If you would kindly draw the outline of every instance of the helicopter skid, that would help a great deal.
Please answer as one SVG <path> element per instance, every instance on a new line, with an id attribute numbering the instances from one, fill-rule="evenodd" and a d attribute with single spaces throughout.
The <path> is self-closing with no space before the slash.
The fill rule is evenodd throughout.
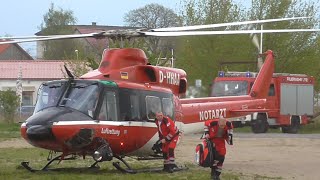
<path id="1" fill-rule="evenodd" d="M 123 163 L 124 163 L 127 168 L 128 169 L 121 167 L 120 162 L 113 162 L 113 166 L 118 170 L 124 173 L 136 174 L 137 173 L 154 172 L 167 172 L 169 171 L 164 171 L 163 167 L 152 168 L 142 169 L 137 169 L 135 170 L 130 167 L 124 159 L 118 156 L 114 156 L 118 159 Z M 184 166 L 178 166 L 174 168 L 168 173 L 171 173 L 183 170 L 188 170 L 188 167 Z"/>
<path id="2" fill-rule="evenodd" d="M 120 171 L 126 173 L 134 174 L 139 173 L 149 173 L 166 172 L 171 173 L 180 171 L 184 170 L 188 170 L 188 167 L 184 166 L 186 167 L 180 166 L 172 169 L 172 171 L 168 172 L 170 171 L 165 171 L 163 168 L 163 167 L 148 168 L 144 169 L 135 169 L 137 170 L 131 169 L 125 169 L 121 167 L 119 162 L 116 162 L 112 164 Z"/>
<path id="3" fill-rule="evenodd" d="M 22 164 L 21 165 L 26 169 L 31 172 L 46 171 L 61 171 L 66 170 L 70 171 L 71 169 L 75 170 L 79 170 L 83 171 L 87 169 L 90 170 L 98 170 L 101 168 L 98 165 L 94 164 L 89 167 L 81 168 L 58 168 L 50 169 L 46 167 L 47 168 L 37 169 L 33 169 L 33 168 L 29 166 L 29 162 L 25 161 L 20 163 Z"/>

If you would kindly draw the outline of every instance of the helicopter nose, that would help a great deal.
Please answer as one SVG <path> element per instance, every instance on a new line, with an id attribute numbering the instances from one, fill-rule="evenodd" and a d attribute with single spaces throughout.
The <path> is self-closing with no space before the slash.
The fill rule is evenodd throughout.
<path id="1" fill-rule="evenodd" d="M 55 138 L 52 132 L 51 127 L 52 126 L 44 125 L 33 125 L 29 127 L 28 126 L 26 133 L 29 140 L 34 141 L 43 141 L 54 140 Z"/>

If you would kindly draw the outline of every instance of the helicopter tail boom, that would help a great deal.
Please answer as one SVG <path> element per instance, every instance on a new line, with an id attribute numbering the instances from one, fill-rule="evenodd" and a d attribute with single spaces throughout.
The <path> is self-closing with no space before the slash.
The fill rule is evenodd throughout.
<path id="1" fill-rule="evenodd" d="M 266 55 L 265 63 L 263 65 L 254 83 L 249 95 L 254 98 L 260 99 L 265 98 L 266 98 L 268 94 L 269 88 L 274 70 L 274 55 L 272 51 L 270 50 L 267 51 L 263 54 Z"/>

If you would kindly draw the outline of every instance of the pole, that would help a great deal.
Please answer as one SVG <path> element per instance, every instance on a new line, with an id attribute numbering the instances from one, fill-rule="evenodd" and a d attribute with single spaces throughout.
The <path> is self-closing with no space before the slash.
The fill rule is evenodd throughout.
<path id="1" fill-rule="evenodd" d="M 18 74 L 16 85 L 16 94 L 19 98 L 19 115 L 21 119 L 21 115 L 22 99 L 22 91 L 23 93 L 22 86 L 22 67 L 23 66 L 19 65 L 19 69 Z"/>
<path id="2" fill-rule="evenodd" d="M 258 73 L 261 68 L 263 64 L 262 56 L 261 58 L 259 55 L 258 60 L 258 64 L 257 65 L 258 69 Z M 260 42 L 259 53 L 262 54 L 262 50 L 263 42 L 262 43 L 263 38 L 263 34 L 261 31 L 260 38 Z M 261 30 L 263 30 L 263 24 L 261 24 Z"/>

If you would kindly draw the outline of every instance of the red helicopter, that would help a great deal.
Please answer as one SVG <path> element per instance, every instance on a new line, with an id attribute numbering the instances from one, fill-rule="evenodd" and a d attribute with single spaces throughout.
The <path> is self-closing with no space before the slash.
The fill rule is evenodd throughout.
<path id="1" fill-rule="evenodd" d="M 156 66 L 150 65 L 145 54 L 141 49 L 131 48 L 118 48 L 105 51 L 99 68 L 84 75 L 76 80 L 67 68 L 68 79 L 45 82 L 40 86 L 34 114 L 21 125 L 21 136 L 33 146 L 50 150 L 51 156 L 53 152 L 62 152 L 59 156 L 53 158 L 40 170 L 47 170 L 50 164 L 56 160 L 60 161 L 77 156 L 92 156 L 95 162 L 90 167 L 96 167 L 98 162 L 109 161 L 115 158 L 121 161 L 127 168 L 121 167 L 119 161 L 112 164 L 119 170 L 130 173 L 136 173 L 123 158 L 126 156 L 133 156 L 143 159 L 159 158 L 159 152 L 154 145 L 158 138 L 155 121 L 155 113 L 160 111 L 174 119 L 179 129 L 186 133 L 200 132 L 206 120 L 211 120 L 222 116 L 227 118 L 245 115 L 258 111 L 264 111 L 267 93 L 274 70 L 274 59 L 273 52 L 269 50 L 265 54 L 265 61 L 249 95 L 232 97 L 216 97 L 185 99 L 180 98 L 186 93 L 187 85 L 187 73 L 181 69 Z M 262 20 L 220 24 L 180 27 L 155 29 L 144 31 L 140 30 L 128 31 L 112 31 L 75 35 L 60 35 L 37 37 L 10 37 L 10 39 L 23 39 L 12 41 L 0 42 L 0 44 L 50 40 L 89 37 L 100 38 L 109 37 L 179 36 L 193 35 L 236 34 L 309 31 L 318 31 L 313 29 L 261 30 L 215 31 L 190 31 L 199 29 L 235 25 L 271 22 L 277 21 L 299 19 L 300 18 L 284 18 L 280 19 Z M 20 163 L 27 169 L 33 172 L 37 170 L 30 167 L 28 162 Z"/>

